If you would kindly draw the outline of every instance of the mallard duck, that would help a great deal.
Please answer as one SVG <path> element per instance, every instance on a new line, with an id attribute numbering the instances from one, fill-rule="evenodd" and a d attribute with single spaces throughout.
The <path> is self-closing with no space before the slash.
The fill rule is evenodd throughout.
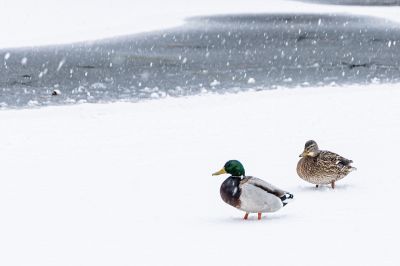
<path id="1" fill-rule="evenodd" d="M 224 202 L 236 208 L 246 212 L 244 218 L 247 221 L 249 213 L 258 213 L 258 220 L 260 220 L 262 213 L 270 212 L 274 212 L 280 209 L 288 203 L 293 197 L 293 195 L 274 186 L 258 178 L 249 176 L 245 176 L 245 171 L 243 166 L 238 160 L 231 160 L 226 162 L 223 168 L 219 171 L 212 174 L 214 176 L 228 173 L 231 174 L 222 184 L 220 188 L 220 194 Z"/>
<path id="2" fill-rule="evenodd" d="M 347 159 L 335 153 L 329 151 L 319 150 L 317 143 L 313 140 L 310 140 L 305 143 L 304 152 L 298 156 L 302 157 L 299 161 L 297 165 L 297 172 L 301 179 L 316 185 L 316 187 L 323 184 L 331 184 L 332 188 L 335 189 L 335 182 L 345 177 L 349 173 L 357 168 L 351 166 L 352 160 Z"/>

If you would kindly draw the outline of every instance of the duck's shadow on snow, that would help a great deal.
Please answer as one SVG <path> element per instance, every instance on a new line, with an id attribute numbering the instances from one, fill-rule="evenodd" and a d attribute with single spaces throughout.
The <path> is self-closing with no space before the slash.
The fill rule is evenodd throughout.
<path id="1" fill-rule="evenodd" d="M 273 221 L 283 220 L 287 218 L 287 214 L 270 214 L 266 213 L 268 214 L 263 214 L 261 221 L 257 219 L 257 214 L 249 215 L 249 219 L 245 220 L 241 217 L 240 216 L 219 218 L 213 219 L 213 222 L 227 224 L 225 223 L 236 224 L 244 224 L 248 223 L 252 224 L 257 223 L 269 223 Z"/>
<path id="2" fill-rule="evenodd" d="M 305 185 L 299 186 L 292 190 L 292 192 L 298 194 L 296 193 L 311 192 L 327 192 L 344 191 L 353 190 L 355 186 L 352 184 L 338 184 L 333 190 L 330 185 L 324 185 L 317 187 L 310 185 Z M 296 194 L 295 197 L 296 199 Z"/>

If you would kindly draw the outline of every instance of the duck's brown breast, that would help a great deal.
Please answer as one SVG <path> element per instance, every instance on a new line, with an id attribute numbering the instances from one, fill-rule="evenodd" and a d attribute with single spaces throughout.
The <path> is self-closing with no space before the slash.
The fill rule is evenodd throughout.
<path id="1" fill-rule="evenodd" d="M 299 161 L 297 165 L 297 172 L 299 176 L 299 177 L 308 182 L 315 184 L 329 184 L 334 178 L 328 173 L 324 173 L 324 169 L 321 168 L 321 165 L 318 164 L 318 158 L 316 157 L 304 157 L 299 160 Z"/>

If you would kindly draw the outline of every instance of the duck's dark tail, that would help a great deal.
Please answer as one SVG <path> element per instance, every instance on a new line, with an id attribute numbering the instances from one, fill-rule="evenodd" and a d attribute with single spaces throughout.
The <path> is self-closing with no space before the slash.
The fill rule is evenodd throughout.
<path id="1" fill-rule="evenodd" d="M 294 199 L 294 198 L 293 194 L 286 192 L 285 194 L 280 197 L 281 201 L 282 201 L 283 205 L 284 206 Z"/>

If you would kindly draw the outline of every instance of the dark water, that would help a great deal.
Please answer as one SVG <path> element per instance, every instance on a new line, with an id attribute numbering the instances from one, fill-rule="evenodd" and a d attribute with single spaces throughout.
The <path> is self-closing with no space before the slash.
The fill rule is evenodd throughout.
<path id="1" fill-rule="evenodd" d="M 64 104 L 83 102 L 97 102 L 123 100 L 134 101 L 151 98 L 190 95 L 206 92 L 222 92 L 253 89 L 272 89 L 280 86 L 289 87 L 337 84 L 364 84 L 372 82 L 400 82 L 400 26 L 388 21 L 364 17 L 352 17 L 332 15 L 280 15 L 251 15 L 202 17 L 189 19 L 184 26 L 173 29 L 89 43 L 29 49 L 0 50 L 0 103 L 5 108 Z M 56 87 L 62 94 L 53 98 L 50 94 Z"/>
<path id="2" fill-rule="evenodd" d="M 345 5 L 351 5 L 370 6 L 399 6 L 400 4 L 400 0 L 301 0 L 299 1 L 307 2 L 324 4 Z"/>

